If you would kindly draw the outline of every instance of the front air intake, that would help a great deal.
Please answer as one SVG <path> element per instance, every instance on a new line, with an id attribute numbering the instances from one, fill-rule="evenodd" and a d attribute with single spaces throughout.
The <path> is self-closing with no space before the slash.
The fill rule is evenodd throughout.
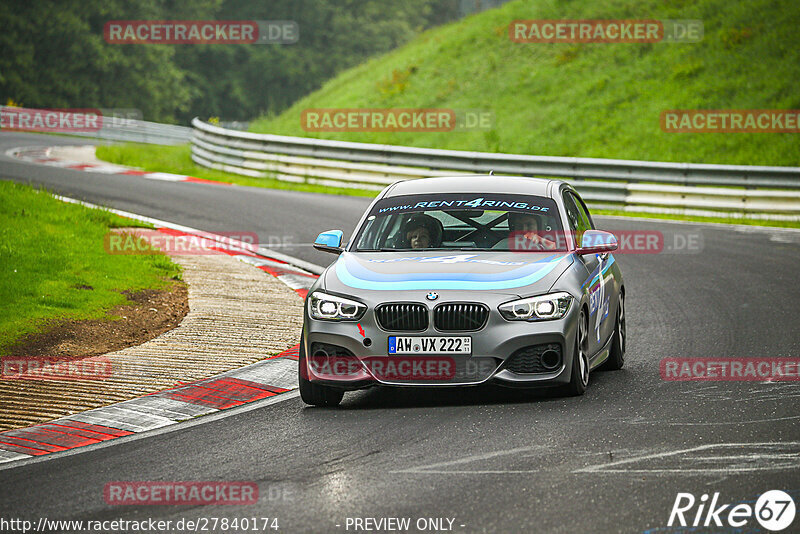
<path id="1" fill-rule="evenodd" d="M 428 325 L 428 310 L 426 306 L 422 304 L 408 303 L 392 303 L 378 306 L 375 311 L 376 318 L 380 327 L 388 331 L 423 331 L 427 329 Z"/>
<path id="2" fill-rule="evenodd" d="M 508 358 L 503 366 L 504 369 L 517 374 L 528 374 L 547 373 L 554 372 L 562 366 L 563 362 L 560 344 L 553 343 L 525 347 L 516 351 Z"/>
<path id="3" fill-rule="evenodd" d="M 437 306 L 434 310 L 434 325 L 437 330 L 442 331 L 473 331 L 480 330 L 486 324 L 489 314 L 489 309 L 485 305 L 477 303 L 450 303 Z"/>

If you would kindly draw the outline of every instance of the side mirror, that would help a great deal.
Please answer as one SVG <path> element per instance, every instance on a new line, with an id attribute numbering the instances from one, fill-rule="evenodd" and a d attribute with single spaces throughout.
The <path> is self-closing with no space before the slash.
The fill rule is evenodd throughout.
<path id="1" fill-rule="evenodd" d="M 578 255 L 599 254 L 608 253 L 618 249 L 618 243 L 616 238 L 612 233 L 598 230 L 586 230 L 583 235 L 581 245 L 576 251 Z"/>
<path id="2" fill-rule="evenodd" d="M 329 230 L 318 235 L 313 245 L 315 249 L 326 252 L 339 254 L 344 251 L 341 246 L 343 237 L 343 232 L 340 230 Z"/>

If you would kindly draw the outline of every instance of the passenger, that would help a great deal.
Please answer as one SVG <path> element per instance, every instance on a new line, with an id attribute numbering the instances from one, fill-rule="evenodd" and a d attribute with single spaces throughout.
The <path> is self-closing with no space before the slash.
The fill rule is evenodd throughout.
<path id="1" fill-rule="evenodd" d="M 544 224 L 540 224 L 540 216 L 530 213 L 508 212 L 509 238 L 503 239 L 492 248 L 517 251 L 534 250 L 554 250 L 558 247 L 555 242 L 545 237 L 540 233 L 544 231 Z"/>
<path id="2" fill-rule="evenodd" d="M 404 236 L 406 248 L 417 249 L 436 248 L 441 246 L 442 232 L 441 224 L 437 219 L 425 214 L 416 214 L 409 219 L 405 224 L 401 235 Z"/>

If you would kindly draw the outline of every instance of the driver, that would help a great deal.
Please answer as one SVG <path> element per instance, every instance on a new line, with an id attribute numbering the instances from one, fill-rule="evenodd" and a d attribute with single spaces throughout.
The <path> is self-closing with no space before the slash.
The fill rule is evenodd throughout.
<path id="1" fill-rule="evenodd" d="M 508 212 L 509 237 L 498 242 L 493 248 L 503 249 L 515 251 L 538 250 L 552 250 L 556 249 L 556 243 L 540 234 L 545 230 L 546 225 L 540 215 L 529 213 Z"/>
<path id="2" fill-rule="evenodd" d="M 404 238 L 405 242 L 410 249 L 423 249 L 431 247 L 439 247 L 441 244 L 441 228 L 438 220 L 426 214 L 415 214 L 405 224 L 401 234 Z"/>

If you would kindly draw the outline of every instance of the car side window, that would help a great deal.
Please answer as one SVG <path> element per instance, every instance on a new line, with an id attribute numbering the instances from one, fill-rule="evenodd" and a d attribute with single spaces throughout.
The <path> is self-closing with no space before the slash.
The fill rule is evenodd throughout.
<path id="1" fill-rule="evenodd" d="M 568 193 L 569 196 L 573 198 L 575 204 L 580 214 L 580 218 L 585 230 L 594 229 L 594 225 L 588 210 L 582 200 L 576 195 L 572 193 Z"/>
<path id="2" fill-rule="evenodd" d="M 574 232 L 576 246 L 581 246 L 583 235 L 584 232 L 593 228 L 591 221 L 580 199 L 575 197 L 571 192 L 565 192 L 563 196 L 566 214 L 569 222 L 570 230 Z"/>
<path id="3" fill-rule="evenodd" d="M 563 197 L 565 209 L 565 213 L 567 217 L 569 228 L 577 237 L 579 231 L 580 221 L 580 214 L 573 198 L 569 194 L 565 193 Z"/>

